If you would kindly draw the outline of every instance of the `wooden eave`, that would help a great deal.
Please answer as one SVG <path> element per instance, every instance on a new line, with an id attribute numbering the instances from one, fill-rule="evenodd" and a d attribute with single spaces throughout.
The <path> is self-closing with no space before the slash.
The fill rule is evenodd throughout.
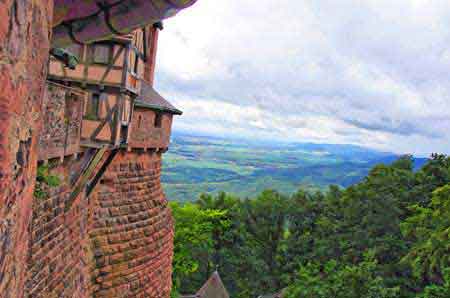
<path id="1" fill-rule="evenodd" d="M 158 105 L 154 105 L 137 100 L 135 102 L 135 107 L 149 109 L 158 111 L 163 112 L 169 113 L 177 115 L 182 115 L 183 112 L 175 108 L 175 109 L 168 108 L 159 106 Z"/>

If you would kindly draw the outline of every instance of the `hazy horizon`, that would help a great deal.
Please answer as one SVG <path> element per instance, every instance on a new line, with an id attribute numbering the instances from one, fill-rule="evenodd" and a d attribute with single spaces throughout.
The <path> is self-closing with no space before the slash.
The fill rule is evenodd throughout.
<path id="1" fill-rule="evenodd" d="M 231 133 L 227 135 L 220 135 L 212 133 L 183 130 L 177 130 L 172 131 L 172 138 L 181 137 L 188 137 L 208 139 L 208 138 L 228 141 L 233 142 L 240 144 L 246 143 L 251 144 L 258 144 L 288 146 L 299 144 L 331 145 L 342 146 L 348 146 L 357 147 L 366 150 L 371 150 L 375 152 L 401 156 L 410 154 L 417 158 L 428 158 L 434 153 L 442 153 L 440 152 L 433 152 L 428 155 L 414 154 L 411 152 L 396 152 L 374 148 L 368 146 L 364 146 L 364 144 L 335 143 L 329 142 L 322 142 L 294 140 L 284 140 L 261 138 L 249 136 L 238 136 Z"/>

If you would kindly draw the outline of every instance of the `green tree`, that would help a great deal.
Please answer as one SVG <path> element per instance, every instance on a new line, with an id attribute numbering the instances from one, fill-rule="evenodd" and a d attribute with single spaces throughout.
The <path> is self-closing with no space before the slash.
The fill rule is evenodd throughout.
<path id="1" fill-rule="evenodd" d="M 226 213 L 226 211 L 213 210 L 209 209 L 201 209 L 197 204 L 187 203 L 182 205 L 173 201 L 170 204 L 175 221 L 174 253 L 173 264 L 173 268 L 174 292 L 178 291 L 182 285 L 182 282 L 186 280 L 199 269 L 201 257 L 208 259 L 208 255 L 212 252 L 213 244 L 212 233 L 216 226 L 221 225 L 226 226 L 227 222 L 223 220 Z M 198 289 L 195 285 L 182 288 L 194 292 Z"/>
<path id="2" fill-rule="evenodd" d="M 411 217 L 407 218 L 402 224 L 402 230 L 405 236 L 414 239 L 414 243 L 410 251 L 403 259 L 404 262 L 408 262 L 412 267 L 416 276 L 432 283 L 440 285 L 450 282 L 449 274 L 450 270 L 450 184 L 434 190 L 431 202 L 428 207 L 422 207 L 418 204 L 412 206 L 411 209 L 414 213 Z"/>
<path id="3" fill-rule="evenodd" d="M 176 224 L 174 272 L 174 281 L 177 287 L 187 293 L 195 292 L 218 264 L 223 280 L 233 298 L 252 298 L 288 287 L 288 297 L 347 298 L 448 298 L 450 285 L 449 252 L 450 157 L 434 154 L 421 169 L 414 169 L 412 156 L 404 156 L 390 165 L 376 165 L 364 180 L 345 189 L 331 185 L 327 191 L 313 193 L 300 190 L 289 197 L 272 190 L 265 191 L 253 198 L 244 200 L 222 193 L 214 196 L 202 195 L 196 203 L 183 205 L 172 203 Z"/>
<path id="4" fill-rule="evenodd" d="M 285 265 L 285 242 L 288 230 L 287 228 L 288 222 L 289 199 L 277 192 L 272 190 L 266 190 L 254 199 L 246 200 L 244 204 L 243 214 L 245 221 L 246 232 L 244 242 L 245 249 L 244 254 L 247 258 L 242 263 L 244 266 L 242 268 L 249 278 L 244 279 L 242 286 L 248 290 L 248 297 L 256 296 L 261 293 L 261 289 L 266 289 L 269 291 L 276 291 L 284 286 L 281 277 L 283 273 Z"/>
<path id="5" fill-rule="evenodd" d="M 196 203 L 202 209 L 211 209 L 225 211 L 227 212 L 223 219 L 227 221 L 228 225 L 216 225 L 212 231 L 213 249 L 209 261 L 200 260 L 200 267 L 196 276 L 192 278 L 194 280 L 205 281 L 216 268 L 221 272 L 226 272 L 226 274 L 222 274 L 222 280 L 227 286 L 228 291 L 235 297 L 241 290 L 239 284 L 242 276 L 241 269 L 243 267 L 242 260 L 247 258 L 246 254 L 248 251 L 243 243 L 246 233 L 245 221 L 242 210 L 243 202 L 238 198 L 222 192 L 214 196 L 212 195 L 202 194 Z"/>
<path id="6" fill-rule="evenodd" d="M 320 245 L 321 239 L 318 235 L 318 230 L 320 225 L 326 225 L 329 229 L 329 219 L 324 214 L 324 196 L 320 193 L 312 194 L 299 189 L 288 201 L 288 233 L 285 241 L 286 249 L 286 264 L 284 270 L 284 278 L 288 283 L 300 264 L 304 264 L 313 259 L 318 261 L 323 254 L 327 253 L 323 251 L 329 247 Z"/>
<path id="7" fill-rule="evenodd" d="M 323 265 L 313 262 L 301 267 L 298 273 L 297 279 L 286 291 L 286 298 L 383 298 L 398 298 L 399 288 L 390 288 L 386 286 L 384 280 L 377 272 L 377 264 L 373 253 L 367 253 L 363 261 L 355 265 L 342 265 L 338 262 L 334 260 L 329 261 Z"/>

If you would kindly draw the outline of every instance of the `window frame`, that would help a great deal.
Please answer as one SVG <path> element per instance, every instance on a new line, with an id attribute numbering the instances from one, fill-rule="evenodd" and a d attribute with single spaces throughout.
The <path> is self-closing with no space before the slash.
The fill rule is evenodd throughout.
<path id="1" fill-rule="evenodd" d="M 160 128 L 162 127 L 163 117 L 163 113 L 161 112 L 155 112 L 155 115 L 153 123 L 155 128 Z"/>
<path id="2" fill-rule="evenodd" d="M 138 115 L 138 119 L 137 128 L 140 129 L 142 128 L 142 117 L 143 119 L 142 115 Z"/>
<path id="3" fill-rule="evenodd" d="M 141 54 L 137 48 L 133 45 L 132 44 L 130 48 L 129 67 L 129 71 L 132 75 L 137 77 L 139 72 L 139 66 L 140 60 L 142 60 Z"/>
<path id="4" fill-rule="evenodd" d="M 103 65 L 108 65 L 112 63 L 113 57 L 114 46 L 110 44 L 106 43 L 96 43 L 91 46 L 90 57 L 90 61 L 92 64 Z M 106 59 L 108 61 L 104 61 L 96 60 L 100 55 L 96 55 L 97 51 L 96 53 L 97 48 L 104 48 L 108 51 Z"/>
<path id="5" fill-rule="evenodd" d="M 89 97 L 87 105 L 86 112 L 84 117 L 86 120 L 90 120 L 97 121 L 100 119 L 100 108 L 101 94 L 97 92 L 92 92 Z M 96 104 L 93 103 L 96 102 Z"/>

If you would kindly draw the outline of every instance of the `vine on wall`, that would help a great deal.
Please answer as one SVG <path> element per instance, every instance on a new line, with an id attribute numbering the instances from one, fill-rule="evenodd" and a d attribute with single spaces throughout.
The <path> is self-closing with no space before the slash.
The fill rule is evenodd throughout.
<path id="1" fill-rule="evenodd" d="M 61 183 L 61 179 L 56 175 L 54 175 L 50 174 L 50 167 L 47 165 L 40 165 L 37 170 L 36 183 L 34 193 L 34 197 L 40 199 L 44 199 L 48 198 L 48 188 L 58 187 Z"/>

